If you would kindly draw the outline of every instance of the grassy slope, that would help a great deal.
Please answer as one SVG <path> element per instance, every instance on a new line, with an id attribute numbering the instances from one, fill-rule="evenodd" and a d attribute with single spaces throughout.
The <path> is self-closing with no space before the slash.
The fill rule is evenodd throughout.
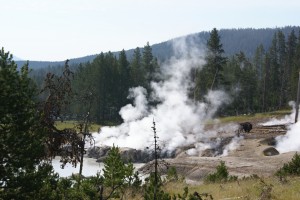
<path id="1" fill-rule="evenodd" d="M 78 122 L 74 121 L 66 121 L 60 122 L 62 121 L 56 121 L 55 123 L 56 127 L 60 130 L 67 128 L 76 128 L 76 127 L 78 124 Z M 101 126 L 98 124 L 92 123 L 91 125 L 90 123 L 89 130 L 91 132 L 98 132 Z"/>
<path id="2" fill-rule="evenodd" d="M 287 177 L 287 183 L 280 182 L 278 178 L 274 176 L 274 177 L 265 178 L 259 179 L 248 179 L 225 183 L 204 184 L 198 185 L 189 185 L 183 182 L 172 182 L 164 185 L 164 190 L 172 194 L 183 193 L 183 188 L 187 186 L 189 187 L 189 193 L 192 194 L 196 191 L 199 193 L 208 193 L 212 195 L 214 199 L 224 199 L 228 200 L 233 199 L 257 199 L 261 197 L 261 194 L 264 189 L 266 190 L 267 186 L 272 186 L 271 195 L 271 199 L 293 200 L 300 199 L 300 177 Z M 264 113 L 259 113 L 251 115 L 232 116 L 228 117 L 223 117 L 219 119 L 221 123 L 237 122 L 246 121 L 252 121 L 271 118 L 282 117 L 291 113 L 291 110 L 282 110 L 278 111 Z M 263 180 L 265 184 L 263 184 L 261 180 Z"/>
<path id="3" fill-rule="evenodd" d="M 192 194 L 196 191 L 199 193 L 208 193 L 212 195 L 214 199 L 222 199 L 226 200 L 235 199 L 259 199 L 263 190 L 268 186 L 272 186 L 271 195 L 271 199 L 285 200 L 287 199 L 292 200 L 296 200 L 300 199 L 300 177 L 287 177 L 287 183 L 281 183 L 278 178 L 274 176 L 274 177 L 259 179 L 248 179 L 225 183 L 204 184 L 198 185 L 189 185 L 183 182 L 170 182 L 164 185 L 163 189 L 172 195 L 175 194 L 182 194 L 184 187 L 189 186 L 189 193 Z M 225 123 L 232 122 L 249 121 L 262 119 L 266 118 L 281 117 L 290 114 L 290 110 L 283 110 L 279 111 L 265 113 L 259 113 L 252 115 L 247 115 L 224 117 L 220 118 L 220 122 Z M 76 121 L 68 121 L 64 122 L 57 122 L 56 124 L 59 129 L 68 128 L 72 128 L 76 125 Z M 92 124 L 90 128 L 91 133 L 98 130 L 101 126 L 97 124 Z M 130 197 L 132 200 L 137 199 L 142 199 L 142 194 L 138 194 L 134 199 L 134 197 Z M 264 184 L 260 181 L 262 180 L 266 183 Z"/>
<path id="4" fill-rule="evenodd" d="M 269 112 L 263 113 L 258 113 L 250 115 L 245 115 L 233 116 L 223 117 L 219 118 L 220 122 L 225 123 L 232 122 L 249 121 L 263 119 L 281 117 L 291 114 L 291 110 L 280 110 L 278 111 Z"/>
<path id="5" fill-rule="evenodd" d="M 235 116 L 223 117 L 219 118 L 220 122 L 223 123 L 234 122 L 247 121 L 251 121 L 257 119 L 269 118 L 276 117 L 282 117 L 282 116 L 290 114 L 292 112 L 289 110 L 279 110 L 281 111 L 277 111 L 265 113 L 259 113 L 251 115 L 245 115 Z M 62 121 L 56 121 L 56 127 L 61 130 L 65 128 L 75 128 L 78 123 L 79 122 L 73 121 L 66 121 L 60 122 Z M 99 130 L 100 127 L 101 129 L 101 125 L 93 123 L 92 123 L 89 128 L 89 129 L 91 132 L 95 132 Z M 210 122 L 213 123 L 213 121 Z"/>
<path id="6" fill-rule="evenodd" d="M 257 199 L 260 197 L 263 190 L 266 190 L 267 186 L 270 186 L 272 189 L 270 193 L 271 195 L 271 199 L 294 200 L 300 200 L 300 177 L 289 177 L 287 183 L 281 183 L 277 177 L 271 177 L 273 178 L 255 179 L 249 179 L 226 183 L 205 184 L 199 185 L 189 185 L 182 182 L 177 182 L 169 183 L 164 186 L 165 190 L 166 191 L 172 194 L 183 193 L 183 187 L 188 186 L 189 188 L 189 193 L 192 194 L 196 191 L 200 194 L 201 193 L 208 193 L 212 195 L 214 199 Z M 265 184 L 263 184 L 261 180 L 263 180 Z"/>

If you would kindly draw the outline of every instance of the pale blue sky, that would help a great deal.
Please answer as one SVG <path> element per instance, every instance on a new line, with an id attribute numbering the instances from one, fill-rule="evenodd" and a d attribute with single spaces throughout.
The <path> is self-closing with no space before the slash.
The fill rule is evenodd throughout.
<path id="1" fill-rule="evenodd" d="M 246 1 L 238 0 L 124 0 L 0 0 L 0 17 L 1 21 L 0 36 L 0 45 L 15 55 L 24 59 L 50 61 L 64 60 L 103 52 L 142 47 L 148 42 L 154 44 L 184 35 L 204 31 L 210 31 L 214 26 L 218 29 L 227 28 L 266 28 L 281 27 L 289 25 L 300 25 L 300 0 L 250 0 Z"/>

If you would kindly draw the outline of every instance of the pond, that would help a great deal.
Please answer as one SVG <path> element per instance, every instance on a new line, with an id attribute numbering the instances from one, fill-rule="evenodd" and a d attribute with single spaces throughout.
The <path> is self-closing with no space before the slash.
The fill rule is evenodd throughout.
<path id="1" fill-rule="evenodd" d="M 105 164 L 96 162 L 96 159 L 84 157 L 83 168 L 83 173 L 81 173 L 85 176 L 94 176 L 99 172 L 103 173 L 102 172 L 104 165 Z M 66 165 L 63 170 L 60 166 L 62 166 L 61 165 L 60 161 L 59 163 L 60 157 L 54 157 L 56 158 L 52 160 L 52 164 L 55 171 L 56 172 L 61 176 L 59 177 L 67 177 L 73 175 L 71 174 L 75 174 L 79 173 L 79 169 L 80 167 L 79 163 L 78 163 L 76 168 L 71 165 L 73 164 L 66 164 Z M 144 163 L 134 163 L 134 167 L 137 169 L 138 169 L 144 165 Z"/>

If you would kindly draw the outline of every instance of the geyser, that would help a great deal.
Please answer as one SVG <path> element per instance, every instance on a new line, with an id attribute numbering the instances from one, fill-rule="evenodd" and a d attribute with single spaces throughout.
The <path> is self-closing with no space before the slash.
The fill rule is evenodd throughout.
<path id="1" fill-rule="evenodd" d="M 119 113 L 123 119 L 124 123 L 118 126 L 110 127 L 103 127 L 99 133 L 94 133 L 95 141 L 96 146 L 108 145 L 109 146 L 115 145 L 121 147 L 128 147 L 138 149 L 145 149 L 153 144 L 153 133 L 151 129 L 153 120 L 155 120 L 161 148 L 165 151 L 173 151 L 180 146 L 185 146 L 198 143 L 199 145 L 193 150 L 196 152 L 204 147 L 200 145 L 200 141 L 207 141 L 209 147 L 211 142 L 204 138 L 217 137 L 217 131 L 206 132 L 204 129 L 207 120 L 211 120 L 219 107 L 230 100 L 227 94 L 222 91 L 210 91 L 204 96 L 205 102 L 200 102 L 190 99 L 188 94 L 194 86 L 190 76 L 193 70 L 201 70 L 204 63 L 203 57 L 204 53 L 201 49 L 194 47 L 187 47 L 184 40 L 173 44 L 174 51 L 176 55 L 166 63 L 162 64 L 160 76 L 164 79 L 159 82 L 152 82 L 151 87 L 153 92 L 150 94 L 151 98 L 156 100 L 159 104 L 155 106 L 151 106 L 147 100 L 146 96 L 147 94 L 145 89 L 141 87 L 131 88 L 128 97 L 133 99 L 133 105 L 129 104 L 123 107 Z M 232 127 L 233 133 L 236 127 Z"/>
<path id="2" fill-rule="evenodd" d="M 283 119 L 278 119 L 274 118 L 269 121 L 265 123 L 260 124 L 264 126 L 277 125 L 286 125 L 288 129 L 287 134 L 276 137 L 276 149 L 281 153 L 283 153 L 293 151 L 300 151 L 300 129 L 299 116 L 298 118 L 298 122 L 294 124 L 296 110 L 295 106 L 295 102 L 289 102 L 289 104 L 292 108 L 292 111 L 290 115 L 286 115 Z"/>

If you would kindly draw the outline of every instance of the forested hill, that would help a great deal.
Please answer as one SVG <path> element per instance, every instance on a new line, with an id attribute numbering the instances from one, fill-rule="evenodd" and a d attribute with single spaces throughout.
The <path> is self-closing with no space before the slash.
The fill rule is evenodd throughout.
<path id="1" fill-rule="evenodd" d="M 255 29 L 251 28 L 243 29 L 223 29 L 219 30 L 219 34 L 221 37 L 221 42 L 225 51 L 225 55 L 229 56 L 238 53 L 242 51 L 249 58 L 253 57 L 255 51 L 257 47 L 262 44 L 266 50 L 270 47 L 273 37 L 276 31 L 280 30 L 287 36 L 293 29 L 297 34 L 300 30 L 300 26 L 289 26 L 282 28 L 273 28 Z M 203 44 L 205 45 L 210 33 L 206 31 L 201 32 L 184 36 L 170 40 L 157 44 L 152 44 L 152 52 L 154 56 L 163 61 L 169 58 L 173 55 L 172 44 L 171 46 L 172 41 L 180 40 L 184 37 L 188 37 L 186 39 L 195 46 Z M 64 61 L 51 62 L 47 61 L 29 61 L 30 68 L 34 69 L 43 67 L 63 65 Z M 74 64 L 85 63 L 94 60 L 97 55 L 90 55 L 83 57 L 70 59 L 70 64 Z M 126 51 L 127 58 L 131 60 L 133 53 L 135 48 Z M 16 61 L 18 66 L 22 66 L 26 61 Z M 114 56 L 118 56 L 120 52 L 113 52 Z"/>
<path id="2" fill-rule="evenodd" d="M 223 29 L 219 30 L 219 34 L 221 38 L 221 42 L 226 56 L 233 55 L 242 51 L 246 56 L 250 58 L 254 56 L 255 51 L 257 47 L 262 44 L 266 50 L 270 48 L 274 34 L 279 30 L 281 30 L 285 36 L 289 35 L 292 30 L 294 30 L 296 34 L 300 31 L 300 26 L 288 26 L 283 28 L 275 28 L 255 29 L 251 28 L 243 29 Z M 152 46 L 153 55 L 159 59 L 164 60 L 170 58 L 173 54 L 171 42 L 173 40 L 169 40 Z M 193 45 L 199 45 L 203 44 L 204 47 L 211 33 L 206 31 L 188 35 L 186 40 L 190 43 L 193 42 Z M 134 51 L 132 50 L 128 50 L 128 55 Z M 178 40 L 182 39 L 182 37 L 173 39 L 174 40 Z"/>
<path id="3" fill-rule="evenodd" d="M 35 69 L 43 68 L 47 67 L 63 66 L 65 62 L 66 61 L 29 61 L 29 64 L 30 68 Z M 83 57 L 70 59 L 70 62 L 68 62 L 72 65 L 75 64 L 86 63 L 90 61 L 94 60 L 97 55 L 88 55 L 90 56 L 85 56 Z M 19 67 L 23 66 L 27 61 L 17 60 L 19 61 L 15 61 L 18 66 Z"/>

